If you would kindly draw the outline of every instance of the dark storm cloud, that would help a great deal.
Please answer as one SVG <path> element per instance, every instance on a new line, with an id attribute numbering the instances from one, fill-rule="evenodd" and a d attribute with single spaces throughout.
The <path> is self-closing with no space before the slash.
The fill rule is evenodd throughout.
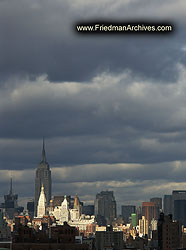
<path id="1" fill-rule="evenodd" d="M 47 145 L 49 153 L 49 161 L 56 165 L 63 163 L 68 165 L 94 163 L 119 163 L 123 162 L 134 163 L 151 163 L 181 160 L 185 160 L 185 149 L 186 145 L 185 140 L 186 136 L 185 95 L 186 90 L 184 84 L 186 72 L 184 66 L 178 65 L 177 70 L 179 76 L 176 82 L 165 85 L 158 81 L 153 81 L 150 79 L 133 76 L 132 72 L 126 71 L 121 74 L 113 75 L 107 72 L 97 76 L 90 81 L 85 83 L 71 82 L 65 82 L 54 84 L 45 79 L 47 77 L 41 77 L 34 81 L 25 80 L 9 89 L 4 89 L 1 94 L 0 107 L 1 125 L 0 123 L 1 149 L 1 168 L 7 169 L 12 166 L 19 169 L 35 167 L 31 165 L 39 161 L 41 148 L 41 138 L 43 134 L 48 138 Z M 24 161 L 28 163 L 24 167 Z M 11 159 L 7 156 L 11 154 Z"/>
<path id="2" fill-rule="evenodd" d="M 34 181 L 35 169 L 41 158 L 42 136 L 46 136 L 46 145 L 47 159 L 51 166 L 53 179 L 53 194 L 73 194 L 77 191 L 82 200 L 92 203 L 96 193 L 106 189 L 114 190 L 119 205 L 125 202 L 135 203 L 166 193 L 171 193 L 171 189 L 185 189 L 184 175 L 185 177 L 186 119 L 185 83 L 186 75 L 186 49 L 184 28 L 185 22 L 185 1 L 159 0 L 155 1 L 143 0 L 62 1 L 8 0 L 0 2 L 0 80 L 1 84 L 0 99 L 0 166 L 1 196 L 7 193 L 10 174 L 9 170 L 13 170 L 15 192 L 24 197 L 32 197 L 34 193 Z M 74 25 L 79 21 L 101 20 L 100 18 L 107 20 L 112 19 L 124 20 L 122 19 L 161 21 L 169 21 L 175 24 L 175 32 L 169 35 L 161 36 L 82 36 L 74 31 Z"/>
<path id="3" fill-rule="evenodd" d="M 73 3 L 69 1 L 27 1 L 17 0 L 13 2 L 9 1 L 0 1 L 0 14 L 1 18 L 0 27 L 1 34 L 0 51 L 1 56 L 0 60 L 1 80 L 3 82 L 5 78 L 11 75 L 27 75 L 32 78 L 40 75 L 46 73 L 51 81 L 73 80 L 74 81 L 85 81 L 103 70 L 108 69 L 114 72 L 120 72 L 127 68 L 147 76 L 169 80 L 175 79 L 176 75 L 174 69 L 175 62 L 181 61 L 185 63 L 181 58 L 180 45 L 184 45 L 185 41 L 185 36 L 181 30 L 183 25 L 182 9 L 183 0 L 176 3 L 170 1 L 151 3 L 144 1 L 110 1 L 93 2 L 77 1 Z M 171 18 L 177 25 L 178 32 L 172 35 L 161 37 L 142 36 L 102 37 L 88 37 L 78 35 L 74 30 L 75 23 L 81 19 L 85 20 L 101 18 L 111 19 L 115 18 L 120 19 L 132 17 L 138 19 L 143 17 L 152 19 L 153 15 L 158 20 Z M 180 3 L 180 9 L 176 8 Z M 163 10 L 160 10 L 160 5 Z"/>

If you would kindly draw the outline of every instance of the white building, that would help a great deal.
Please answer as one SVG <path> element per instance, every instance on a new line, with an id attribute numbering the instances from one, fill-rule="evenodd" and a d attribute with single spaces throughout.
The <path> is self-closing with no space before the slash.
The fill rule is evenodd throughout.
<path id="1" fill-rule="evenodd" d="M 46 199 L 44 191 L 44 187 L 42 184 L 40 195 L 38 202 L 37 211 L 37 217 L 40 218 L 42 218 L 45 214 L 46 216 Z"/>
<path id="2" fill-rule="evenodd" d="M 62 225 L 63 225 L 66 220 L 70 226 L 74 226 L 79 228 L 79 230 L 86 230 L 87 225 L 94 224 L 95 222 L 95 216 L 91 216 L 82 214 L 82 211 L 80 203 L 78 198 L 76 194 L 74 201 L 74 204 L 73 209 L 70 209 L 65 195 L 64 201 L 61 204 L 61 206 L 58 206 L 54 207 L 53 211 L 50 210 L 50 215 L 56 216 L 55 217 L 57 221 L 57 224 Z"/>
<path id="3" fill-rule="evenodd" d="M 142 216 L 142 219 L 139 220 L 139 236 L 141 237 L 147 235 L 148 235 L 149 231 L 149 227 L 148 220 L 144 217 L 146 216 Z"/>

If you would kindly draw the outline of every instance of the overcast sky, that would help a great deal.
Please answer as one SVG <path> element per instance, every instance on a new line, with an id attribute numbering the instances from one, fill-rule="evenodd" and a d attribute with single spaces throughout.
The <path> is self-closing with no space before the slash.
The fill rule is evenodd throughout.
<path id="1" fill-rule="evenodd" d="M 151 198 L 171 193 L 173 189 L 186 189 L 186 35 L 185 31 L 186 17 L 186 6 L 184 0 L 155 0 L 77 0 L 73 1 L 67 0 L 0 0 L 0 148 L 0 197 L 8 192 L 10 175 L 12 170 L 15 192 L 19 195 L 21 203 L 34 195 L 34 182 L 35 170 L 41 159 L 42 137 L 45 136 L 47 158 L 52 171 L 52 195 L 65 195 L 78 193 L 80 199 L 86 203 L 93 203 L 96 193 L 105 190 L 113 190 L 119 206 L 123 204 L 138 204 Z M 80 21 L 88 22 L 102 19 L 119 21 L 136 20 L 144 20 L 156 22 L 171 22 L 174 26 L 174 32 L 164 35 L 155 34 L 151 35 L 83 35 L 75 32 L 75 24 Z"/>

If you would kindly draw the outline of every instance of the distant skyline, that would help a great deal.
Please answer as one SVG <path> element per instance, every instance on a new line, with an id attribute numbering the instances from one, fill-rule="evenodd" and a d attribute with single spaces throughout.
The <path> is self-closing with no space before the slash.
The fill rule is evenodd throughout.
<path id="1" fill-rule="evenodd" d="M 0 2 L 0 55 L 0 198 L 9 191 L 10 172 L 12 171 L 14 190 L 24 202 L 27 197 L 34 197 L 34 177 L 37 166 L 41 159 L 42 137 L 45 136 L 47 157 L 52 173 L 52 194 L 77 194 L 82 201 L 93 202 L 96 194 L 103 190 L 113 190 L 118 204 L 138 204 L 150 198 L 169 194 L 176 189 L 186 189 L 186 53 L 185 14 L 186 8 L 184 0 L 151 1 L 147 0 L 94 0 L 58 1 L 40 0 L 42 1 L 9 0 Z M 75 32 L 75 24 L 80 21 L 95 21 L 100 19 L 125 21 L 130 20 L 168 21 L 174 25 L 175 30 L 172 34 L 164 35 L 140 35 L 104 36 L 100 35 L 92 36 L 81 35 Z"/>

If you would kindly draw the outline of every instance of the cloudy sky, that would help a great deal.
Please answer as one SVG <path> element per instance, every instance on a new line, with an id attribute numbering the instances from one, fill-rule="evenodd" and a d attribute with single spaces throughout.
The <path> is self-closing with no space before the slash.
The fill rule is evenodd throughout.
<path id="1" fill-rule="evenodd" d="M 113 190 L 119 207 L 122 204 L 138 204 L 142 201 L 147 201 L 152 197 L 170 194 L 173 189 L 186 189 L 186 35 L 185 30 L 186 18 L 185 14 L 186 8 L 184 0 L 155 0 L 77 0 L 73 1 L 67 0 L 0 0 L 0 147 L 0 197 L 8 192 L 10 175 L 13 174 L 14 189 L 19 195 L 21 203 L 34 195 L 34 177 L 37 164 L 41 159 L 42 137 L 46 138 L 47 159 L 51 167 L 53 186 L 53 195 L 72 194 L 78 193 L 80 199 L 88 204 L 92 203 L 97 193 L 103 190 Z M 171 22 L 174 26 L 174 32 L 167 34 L 139 35 L 83 35 L 75 32 L 75 24 L 80 21 L 87 21 L 105 20 L 126 21 L 144 20 L 156 22 Z"/>

